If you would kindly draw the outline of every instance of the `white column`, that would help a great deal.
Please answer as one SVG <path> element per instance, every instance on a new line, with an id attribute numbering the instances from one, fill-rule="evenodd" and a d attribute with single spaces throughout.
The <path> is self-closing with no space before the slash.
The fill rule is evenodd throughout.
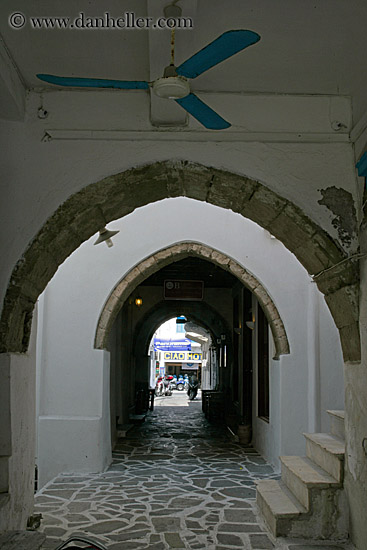
<path id="1" fill-rule="evenodd" d="M 310 282 L 309 286 L 307 310 L 307 354 L 308 376 L 308 429 L 311 433 L 320 431 L 321 414 L 320 407 L 321 399 L 320 376 L 320 344 L 319 321 L 319 306 L 316 283 Z"/>

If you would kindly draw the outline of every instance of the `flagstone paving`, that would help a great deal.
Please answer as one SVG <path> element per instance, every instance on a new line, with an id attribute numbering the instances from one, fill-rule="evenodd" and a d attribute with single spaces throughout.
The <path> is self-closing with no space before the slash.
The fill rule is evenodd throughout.
<path id="1" fill-rule="evenodd" d="M 157 399 L 154 412 L 149 413 L 144 423 L 133 428 L 124 439 L 120 439 L 113 454 L 113 462 L 105 473 L 84 475 L 70 474 L 59 475 L 36 494 L 35 513 L 42 513 L 43 518 L 40 529 L 47 537 L 42 550 L 55 549 L 61 542 L 76 534 L 87 536 L 101 542 L 110 550 L 149 549 L 162 550 L 174 548 L 219 550 L 236 549 L 259 550 L 339 550 L 348 546 L 332 543 L 312 543 L 296 540 L 272 539 L 257 512 L 254 487 L 256 479 L 278 477 L 268 463 L 253 449 L 234 442 L 226 428 L 208 422 L 202 413 L 200 401 L 188 402 L 185 394 L 178 397 L 175 391 L 173 401 L 185 406 L 168 406 L 170 397 Z"/>

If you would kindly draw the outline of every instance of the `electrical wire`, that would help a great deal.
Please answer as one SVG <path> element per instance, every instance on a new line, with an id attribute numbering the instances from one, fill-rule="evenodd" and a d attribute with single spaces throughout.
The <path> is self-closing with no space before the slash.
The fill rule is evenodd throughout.
<path id="1" fill-rule="evenodd" d="M 357 253 L 344 259 L 330 267 L 325 269 L 314 275 L 312 275 L 312 278 L 315 279 L 319 277 L 323 274 L 348 261 L 354 259 L 358 259 L 358 260 L 366 256 L 367 256 L 367 253 Z"/>

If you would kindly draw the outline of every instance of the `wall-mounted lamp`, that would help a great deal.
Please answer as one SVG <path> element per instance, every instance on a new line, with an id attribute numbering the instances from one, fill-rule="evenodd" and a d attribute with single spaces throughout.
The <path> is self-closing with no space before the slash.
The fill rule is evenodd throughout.
<path id="1" fill-rule="evenodd" d="M 247 320 L 246 325 L 249 329 L 254 330 L 255 326 L 255 322 L 253 321 L 248 321 Z"/>
<path id="2" fill-rule="evenodd" d="M 141 307 L 143 303 L 143 299 L 139 296 L 135 298 L 135 305 L 139 308 Z"/>
<path id="3" fill-rule="evenodd" d="M 94 246 L 103 242 L 107 242 L 106 243 L 108 247 L 112 247 L 113 243 L 111 237 L 118 233 L 120 231 L 113 231 L 109 230 L 105 227 L 99 231 L 99 236 L 95 243 L 94 242 Z"/>

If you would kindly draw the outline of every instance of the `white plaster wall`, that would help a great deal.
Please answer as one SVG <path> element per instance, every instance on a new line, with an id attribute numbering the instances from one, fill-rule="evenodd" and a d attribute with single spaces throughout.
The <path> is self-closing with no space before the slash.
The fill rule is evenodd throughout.
<path id="1" fill-rule="evenodd" d="M 161 201 L 142 208 L 120 220 L 110 224 L 110 228 L 121 230 L 113 239 L 114 247 L 110 249 L 103 244 L 94 247 L 95 236 L 85 243 L 61 266 L 44 293 L 44 303 L 43 348 L 40 366 L 42 370 L 40 400 L 40 475 L 43 481 L 56 473 L 51 463 L 70 471 L 85 471 L 94 467 L 102 468 L 108 460 L 111 447 L 101 450 L 97 442 L 108 441 L 109 427 L 107 400 L 108 375 L 104 351 L 93 350 L 93 341 L 99 315 L 107 297 L 119 280 L 135 265 L 158 250 L 178 242 L 190 240 L 202 243 L 230 256 L 254 274 L 266 288 L 278 308 L 285 325 L 292 353 L 281 358 L 272 371 L 271 407 L 272 417 L 265 440 L 271 438 L 280 444 L 265 445 L 260 449 L 275 464 L 278 454 L 303 454 L 303 442 L 300 433 L 309 430 L 309 408 L 314 406 L 313 387 L 309 385 L 307 341 L 309 287 L 313 284 L 305 270 L 286 248 L 257 225 L 230 211 L 188 199 L 179 198 Z M 337 332 L 324 310 L 320 307 L 320 324 L 324 325 L 321 346 L 323 350 L 323 368 L 326 380 L 335 369 L 335 352 L 329 353 L 336 346 L 339 350 L 339 365 L 332 394 L 328 384 L 321 389 L 326 400 L 335 402 L 332 408 L 342 407 L 343 384 L 341 355 Z M 79 440 L 83 442 L 83 451 L 78 448 Z M 320 409 L 313 414 L 320 417 Z"/>
<path id="2" fill-rule="evenodd" d="M 9 496 L 5 504 L 0 507 L 0 530 L 11 530 L 26 529 L 27 519 L 33 512 L 33 506 L 35 463 L 35 449 L 36 445 L 35 430 L 36 420 L 35 416 L 36 410 L 36 346 L 37 324 L 37 313 L 35 313 L 32 325 L 32 333 L 29 348 L 27 354 L 0 354 L 0 361 L 1 372 L 3 375 L 5 365 L 9 376 L 10 418 L 5 418 L 6 426 L 2 426 L 1 434 L 5 428 L 9 428 L 8 422 L 11 421 L 11 455 L 8 461 L 8 490 Z"/>
<path id="3" fill-rule="evenodd" d="M 2 121 L 0 132 L 0 148 L 2 152 L 1 175 L 0 180 L 2 199 L 0 220 L 6 230 L 0 233 L 0 255 L 7 259 L 0 274 L 0 299 L 1 303 L 13 267 L 21 257 L 29 242 L 58 207 L 71 195 L 93 182 L 135 166 L 162 160 L 182 159 L 229 170 L 258 180 L 302 208 L 308 216 L 337 239 L 338 235 L 331 222 L 334 216 L 326 207 L 318 204 L 322 196 L 319 190 L 332 186 L 345 189 L 358 201 L 352 145 L 346 142 L 331 141 L 337 137 L 330 133 L 331 142 L 319 143 L 316 135 L 310 143 L 291 143 L 285 134 L 284 142 L 254 141 L 226 141 L 225 133 L 218 133 L 204 141 L 193 134 L 177 133 L 162 141 L 162 132 L 147 137 L 144 132 L 150 129 L 148 124 L 142 125 L 139 116 L 142 98 L 137 94 L 124 94 L 124 107 L 116 104 L 116 109 L 111 109 L 111 101 L 116 102 L 117 94 L 77 93 L 73 95 L 62 93 L 47 94 L 45 107 L 50 113 L 49 118 L 42 122 L 37 117 L 40 99 L 38 94 L 30 93 L 28 97 L 26 123 Z M 46 130 L 53 128 L 69 129 L 98 128 L 102 121 L 105 129 L 119 121 L 119 130 L 129 129 L 122 141 L 111 140 L 108 136 L 99 140 L 77 138 L 47 142 L 42 141 Z M 297 108 L 297 112 L 308 128 L 310 116 L 315 122 L 321 118 L 314 116 L 315 110 L 319 115 L 320 106 L 314 106 L 314 98 Z M 286 130 L 281 120 L 271 120 L 267 117 L 268 127 L 278 139 Z M 263 104 L 251 104 L 252 118 L 260 120 L 264 127 Z M 278 105 L 272 103 L 276 98 L 266 100 L 267 112 L 276 112 Z M 329 118 L 329 101 L 320 110 Z M 103 117 L 95 117 L 92 113 L 103 113 Z M 287 102 L 281 111 L 287 113 Z M 263 127 L 254 131 L 265 131 Z"/>

